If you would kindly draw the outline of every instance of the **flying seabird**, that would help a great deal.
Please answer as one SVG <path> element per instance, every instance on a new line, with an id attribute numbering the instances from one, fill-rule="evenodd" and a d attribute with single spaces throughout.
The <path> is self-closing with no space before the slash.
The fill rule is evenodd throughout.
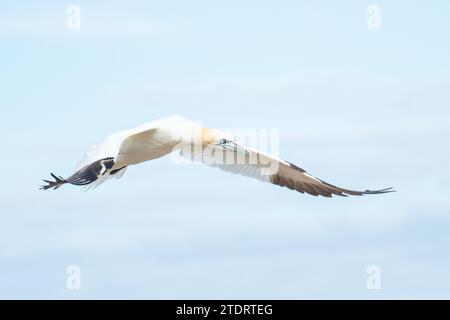
<path id="1" fill-rule="evenodd" d="M 242 175 L 315 196 L 333 197 L 333 195 L 344 196 L 353 195 L 357 196 L 393 192 L 392 188 L 377 190 L 356 191 L 342 188 L 328 183 L 311 175 L 301 168 L 277 157 L 254 149 L 237 144 L 234 137 L 222 130 L 201 127 L 198 123 L 178 116 L 169 116 L 134 128 L 109 135 L 98 145 L 93 147 L 83 158 L 76 169 L 74 174 L 66 178 L 50 173 L 55 181 L 45 180 L 46 185 L 41 186 L 41 190 L 56 189 L 67 183 L 78 186 L 95 187 L 109 179 L 122 177 L 129 166 L 162 157 L 175 151 L 179 151 L 180 155 L 190 160 L 204 163 L 222 170 Z"/>

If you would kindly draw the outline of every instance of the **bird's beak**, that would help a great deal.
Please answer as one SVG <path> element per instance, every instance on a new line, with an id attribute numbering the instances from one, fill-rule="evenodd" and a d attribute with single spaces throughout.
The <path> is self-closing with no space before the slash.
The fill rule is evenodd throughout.
<path id="1" fill-rule="evenodd" d="M 229 150 L 230 151 L 244 153 L 245 155 L 249 155 L 249 154 L 248 150 L 232 141 L 230 141 L 225 144 L 220 144 L 225 150 Z"/>

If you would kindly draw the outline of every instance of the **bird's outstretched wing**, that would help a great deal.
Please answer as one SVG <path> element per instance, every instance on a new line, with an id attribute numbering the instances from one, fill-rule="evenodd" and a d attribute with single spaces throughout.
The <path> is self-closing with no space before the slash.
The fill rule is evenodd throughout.
<path id="1" fill-rule="evenodd" d="M 93 162 L 93 163 L 82 168 L 69 177 L 65 179 L 52 173 L 51 175 L 56 181 L 43 180 L 48 184 L 41 186 L 41 190 L 45 190 L 53 188 L 54 190 L 57 189 L 63 185 L 68 183 L 74 185 L 81 186 L 85 186 L 90 185 L 103 177 L 108 173 L 108 169 L 112 168 L 114 164 L 113 158 L 106 158 Z"/>
<path id="2" fill-rule="evenodd" d="M 155 130 L 147 124 L 130 130 L 123 131 L 110 135 L 97 145 L 94 145 L 84 156 L 77 166 L 74 174 L 67 179 L 51 174 L 55 181 L 43 180 L 48 184 L 40 188 L 46 190 L 51 188 L 56 189 L 64 184 L 68 183 L 73 185 L 84 186 L 86 190 L 97 187 L 106 181 L 112 178 L 120 179 L 126 171 L 127 165 L 120 164 L 121 155 L 126 154 L 133 148 L 139 148 L 144 146 L 141 142 L 147 138 L 151 141 L 151 136 Z M 112 161 L 107 170 L 101 165 L 105 164 L 105 160 Z"/>
<path id="3" fill-rule="evenodd" d="M 344 196 L 352 195 L 359 196 L 369 194 L 379 194 L 393 192 L 392 188 L 377 190 L 356 191 L 342 188 L 328 183 L 313 176 L 308 173 L 303 169 L 295 165 L 271 155 L 249 148 L 242 148 L 246 152 L 238 151 L 225 150 L 220 146 L 214 146 L 202 150 L 201 154 L 197 153 L 192 153 L 187 150 L 182 150 L 181 155 L 192 161 L 199 161 L 225 171 L 253 178 L 303 193 L 307 193 L 314 196 L 332 197 L 333 195 Z"/>

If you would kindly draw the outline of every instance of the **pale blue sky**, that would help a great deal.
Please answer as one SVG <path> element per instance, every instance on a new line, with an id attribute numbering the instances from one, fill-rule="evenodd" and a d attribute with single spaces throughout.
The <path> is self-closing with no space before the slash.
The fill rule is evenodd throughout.
<path id="1" fill-rule="evenodd" d="M 450 190 L 449 153 L 450 51 L 450 1 L 418 1 L 225 1 L 103 1 L 0 3 L 0 79 L 1 133 L 3 138 L 0 228 L 0 298 L 417 298 L 450 298 Z M 201 166 L 176 166 L 167 158 L 130 168 L 124 178 L 87 193 L 71 186 L 44 193 L 36 189 L 51 171 L 64 176 L 69 175 L 87 148 L 110 133 L 170 114 L 179 114 L 215 127 L 280 129 L 280 155 L 325 180 L 353 189 L 395 187 L 399 193 L 361 198 L 315 198 Z M 81 291 L 66 290 L 66 266 L 79 264 L 82 274 Z M 382 270 L 382 290 L 371 291 L 366 288 L 366 267 L 377 264 Z M 81 30 L 66 30 L 66 6 L 77 3 L 81 9 Z M 381 7 L 381 31 L 366 29 L 366 8 L 374 3 Z"/>

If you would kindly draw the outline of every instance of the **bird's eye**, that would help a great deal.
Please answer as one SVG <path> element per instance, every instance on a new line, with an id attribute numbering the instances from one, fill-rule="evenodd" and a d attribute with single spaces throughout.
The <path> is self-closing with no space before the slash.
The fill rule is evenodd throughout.
<path id="1" fill-rule="evenodd" d="M 226 144 L 228 141 L 225 139 L 221 139 L 220 142 L 220 144 Z"/>

